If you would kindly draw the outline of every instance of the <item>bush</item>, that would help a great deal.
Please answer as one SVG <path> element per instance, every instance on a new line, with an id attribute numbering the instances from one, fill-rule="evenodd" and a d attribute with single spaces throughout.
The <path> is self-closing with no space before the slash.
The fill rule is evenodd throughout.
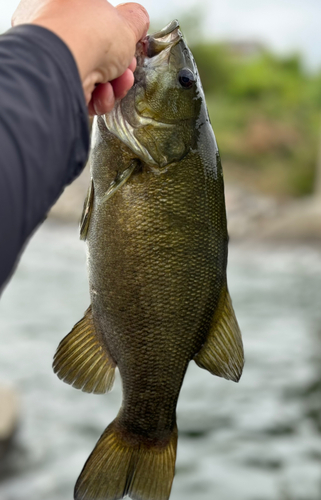
<path id="1" fill-rule="evenodd" d="M 233 172 L 239 178 L 242 169 L 247 183 L 253 179 L 254 186 L 277 195 L 293 195 L 298 196 L 312 193 L 317 159 L 321 120 L 321 73 L 312 75 L 305 72 L 300 57 L 296 55 L 284 58 L 278 57 L 257 45 L 238 46 L 234 44 L 212 44 L 201 43 L 193 45 L 192 50 L 199 69 L 213 126 L 216 133 L 223 160 L 229 170 L 228 177 L 233 179 Z"/>

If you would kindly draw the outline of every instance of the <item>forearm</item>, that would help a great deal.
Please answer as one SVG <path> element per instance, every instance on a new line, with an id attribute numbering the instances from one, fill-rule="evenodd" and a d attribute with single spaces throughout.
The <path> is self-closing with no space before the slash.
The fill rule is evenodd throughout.
<path id="1" fill-rule="evenodd" d="M 0 286 L 8 279 L 24 244 L 61 193 L 66 184 L 70 183 L 81 170 L 86 160 L 89 145 L 87 111 L 82 85 L 74 59 L 65 44 L 52 33 L 38 26 L 30 26 L 26 25 L 12 29 L 0 38 L 0 97 L 1 105 L 0 128 L 0 238 L 1 243 Z"/>

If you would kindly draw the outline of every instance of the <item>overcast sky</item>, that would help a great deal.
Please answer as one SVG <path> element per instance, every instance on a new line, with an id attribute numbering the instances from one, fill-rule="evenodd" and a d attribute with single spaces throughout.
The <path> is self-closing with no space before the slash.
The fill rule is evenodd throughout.
<path id="1" fill-rule="evenodd" d="M 205 37 L 221 40 L 251 40 L 260 41 L 266 44 L 276 51 L 284 53 L 294 51 L 302 52 L 308 65 L 315 67 L 321 67 L 321 0 L 156 0 L 140 0 L 149 12 L 154 26 L 157 25 L 157 21 L 166 23 L 174 18 L 184 18 L 185 14 L 190 17 L 197 14 L 200 8 L 204 15 L 202 31 Z M 10 27 L 10 18 L 19 0 L 0 0 L 0 27 L 2 31 Z M 115 5 L 122 0 L 110 2 Z"/>

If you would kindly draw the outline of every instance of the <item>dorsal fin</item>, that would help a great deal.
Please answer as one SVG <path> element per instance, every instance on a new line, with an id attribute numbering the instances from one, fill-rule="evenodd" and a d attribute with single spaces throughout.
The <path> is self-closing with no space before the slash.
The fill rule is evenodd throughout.
<path id="1" fill-rule="evenodd" d="M 109 355 L 105 346 L 96 333 L 93 321 L 91 307 L 91 305 L 87 310 L 83 318 L 76 324 L 72 330 L 60 343 L 54 357 L 53 366 L 54 371 L 60 379 L 76 388 L 85 392 L 104 393 L 110 390 L 113 384 L 116 365 Z"/>
<path id="2" fill-rule="evenodd" d="M 241 334 L 227 287 L 226 285 L 222 291 L 218 307 L 213 318 L 208 336 L 202 348 L 194 358 L 195 362 L 202 368 L 206 369 L 215 375 L 237 382 L 240 378 L 242 373 L 244 362 L 244 355 Z"/>

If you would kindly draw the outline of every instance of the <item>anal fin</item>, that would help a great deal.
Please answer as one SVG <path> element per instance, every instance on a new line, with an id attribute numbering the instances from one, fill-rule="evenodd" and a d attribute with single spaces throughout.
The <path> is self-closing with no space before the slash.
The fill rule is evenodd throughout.
<path id="1" fill-rule="evenodd" d="M 54 371 L 60 379 L 78 389 L 92 393 L 105 393 L 111 389 L 114 381 L 115 369 L 116 365 L 109 355 L 105 346 L 99 338 L 96 332 L 92 316 L 91 305 L 87 310 L 83 318 L 76 324 L 72 330 L 60 343 L 54 357 L 53 366 Z"/>
<path id="2" fill-rule="evenodd" d="M 213 374 L 237 382 L 241 376 L 244 364 L 244 354 L 241 334 L 227 287 L 226 285 L 222 291 L 218 306 L 213 318 L 208 336 L 202 348 L 194 358 L 195 362 L 202 368 L 206 369 Z"/>

